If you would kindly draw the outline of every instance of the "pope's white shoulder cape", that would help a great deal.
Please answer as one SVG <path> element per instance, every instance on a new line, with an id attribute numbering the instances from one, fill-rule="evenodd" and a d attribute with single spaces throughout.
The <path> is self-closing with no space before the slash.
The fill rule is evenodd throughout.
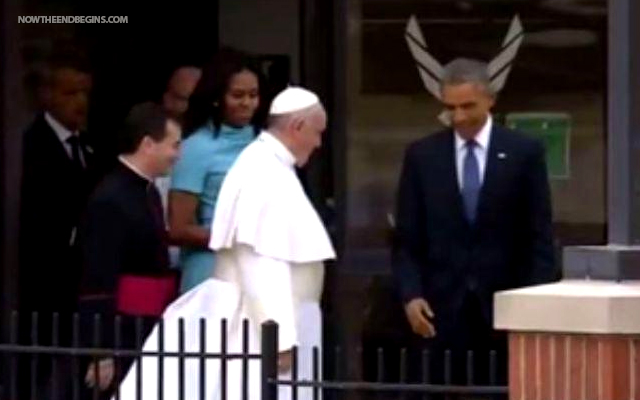
<path id="1" fill-rule="evenodd" d="M 326 260 L 335 258 L 335 253 L 323 223 L 308 198 L 295 172 L 292 157 L 286 148 L 273 136 L 267 132 L 263 133 L 241 153 L 225 178 L 218 198 L 211 233 L 210 248 L 215 251 L 231 248 L 237 243 L 249 245 L 259 254 L 277 259 L 300 263 Z"/>

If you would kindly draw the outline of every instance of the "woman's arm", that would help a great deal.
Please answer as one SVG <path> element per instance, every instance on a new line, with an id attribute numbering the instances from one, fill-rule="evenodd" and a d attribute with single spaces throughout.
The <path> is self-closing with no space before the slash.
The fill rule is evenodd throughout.
<path id="1" fill-rule="evenodd" d="M 173 245 L 203 249 L 207 249 L 209 240 L 210 230 L 197 225 L 196 215 L 198 203 L 198 196 L 191 193 L 174 190 L 170 190 L 169 195 L 168 207 L 169 209 L 169 236 Z"/>

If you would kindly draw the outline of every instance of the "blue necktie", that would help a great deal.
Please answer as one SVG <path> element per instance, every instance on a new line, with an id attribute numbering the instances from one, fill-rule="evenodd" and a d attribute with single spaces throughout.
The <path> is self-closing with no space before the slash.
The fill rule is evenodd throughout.
<path id="1" fill-rule="evenodd" d="M 474 153 L 474 149 L 477 145 L 476 141 L 470 140 L 466 142 L 466 153 L 463 164 L 463 183 L 462 192 L 465 214 L 469 222 L 474 222 L 476 217 L 477 205 L 481 186 L 480 181 L 480 177 L 478 161 Z"/>

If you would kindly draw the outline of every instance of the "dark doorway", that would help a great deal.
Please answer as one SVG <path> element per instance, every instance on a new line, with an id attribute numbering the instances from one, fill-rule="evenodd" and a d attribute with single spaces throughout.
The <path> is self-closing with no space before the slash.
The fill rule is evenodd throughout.
<path id="1" fill-rule="evenodd" d="M 86 2 L 75 0 L 32 0 L 23 2 L 21 15 L 63 16 L 126 17 L 126 23 L 25 24 L 20 25 L 22 55 L 27 73 L 62 42 L 75 44 L 87 55 L 93 69 L 94 80 L 89 119 L 88 133 L 95 138 L 96 144 L 109 153 L 113 152 L 114 132 L 132 105 L 138 102 L 157 99 L 163 91 L 167 80 L 174 69 L 181 65 L 203 65 L 218 49 L 218 0 L 205 1 L 187 0 L 166 3 L 150 2 L 135 2 L 119 0 Z"/>

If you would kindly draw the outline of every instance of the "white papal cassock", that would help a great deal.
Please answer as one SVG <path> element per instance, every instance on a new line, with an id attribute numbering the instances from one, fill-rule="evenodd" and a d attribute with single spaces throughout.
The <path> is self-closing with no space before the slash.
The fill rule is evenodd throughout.
<path id="1" fill-rule="evenodd" d="M 324 275 L 323 261 L 336 256 L 323 224 L 307 197 L 295 173 L 293 155 L 276 137 L 263 131 L 258 138 L 244 150 L 226 176 L 219 196 L 212 227 L 210 247 L 218 253 L 214 276 L 186 293 L 168 307 L 164 314 L 164 352 L 178 351 L 178 320 L 184 319 L 184 347 L 187 352 L 200 352 L 200 318 L 206 319 L 206 352 L 220 353 L 220 320 L 227 319 L 227 353 L 240 353 L 242 349 L 242 320 L 249 319 L 250 353 L 260 352 L 260 324 L 271 319 L 279 324 L 279 350 L 284 351 L 295 345 L 299 347 L 299 377 L 310 379 L 312 375 L 312 347 L 321 345 L 321 313 L 319 305 Z M 158 379 L 162 380 L 165 399 L 179 398 L 179 365 L 177 357 L 164 357 L 162 377 L 158 368 L 158 357 L 150 356 L 142 360 L 140 399 L 158 400 Z M 200 359 L 187 359 L 184 364 L 184 380 L 185 400 L 200 400 Z M 221 398 L 220 360 L 206 359 L 205 399 L 212 400 Z M 228 361 L 226 387 L 227 399 L 234 400 L 242 399 L 242 361 Z M 120 399 L 136 400 L 137 365 L 133 364 L 120 386 Z M 248 389 L 250 399 L 260 399 L 260 363 L 256 360 L 249 363 Z M 143 351 L 157 351 L 159 341 L 157 326 L 145 341 Z M 312 399 L 311 389 L 300 389 L 298 393 L 299 399 Z M 290 388 L 281 387 L 278 399 L 290 399 Z"/>

